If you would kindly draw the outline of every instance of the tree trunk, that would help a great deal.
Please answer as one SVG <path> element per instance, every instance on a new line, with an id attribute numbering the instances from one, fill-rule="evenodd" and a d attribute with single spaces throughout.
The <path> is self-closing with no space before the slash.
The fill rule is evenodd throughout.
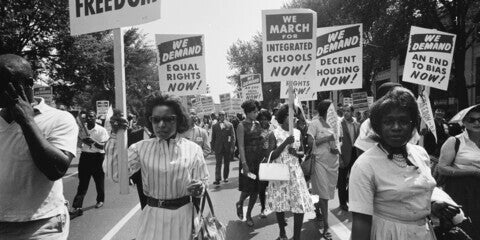
<path id="1" fill-rule="evenodd" d="M 454 55 L 455 77 L 455 88 L 456 96 L 458 99 L 458 104 L 459 110 L 468 107 L 468 93 L 466 88 L 465 69 L 465 59 L 466 45 L 467 39 L 465 27 L 465 18 L 466 13 L 464 8 L 465 4 L 464 0 L 458 0 L 456 8 L 457 17 L 456 34 L 457 35 Z"/>

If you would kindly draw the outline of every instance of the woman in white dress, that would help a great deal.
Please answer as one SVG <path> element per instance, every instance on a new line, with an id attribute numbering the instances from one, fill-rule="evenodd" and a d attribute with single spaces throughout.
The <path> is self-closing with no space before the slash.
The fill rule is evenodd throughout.
<path id="1" fill-rule="evenodd" d="M 378 136 L 377 144 L 365 152 L 357 159 L 352 168 L 349 183 L 349 208 L 352 213 L 353 220 L 352 227 L 352 240 L 434 240 L 435 236 L 427 218 L 431 213 L 438 217 L 451 219 L 459 210 L 457 208 L 443 202 L 431 202 L 432 193 L 436 183 L 431 175 L 429 155 L 422 147 L 408 143 L 418 123 L 419 115 L 418 108 L 414 96 L 408 89 L 397 87 L 372 105 L 370 118 L 372 128 Z"/>
<path id="2" fill-rule="evenodd" d="M 313 119 L 308 128 L 308 134 L 314 138 L 310 138 L 309 145 L 313 146 L 312 153 L 315 157 L 313 172 L 311 177 L 312 189 L 312 194 L 319 196 L 319 202 L 315 205 L 317 213 L 319 208 L 321 209 L 323 219 L 323 230 L 322 237 L 328 240 L 332 238 L 330 231 L 329 233 L 328 214 L 328 201 L 334 199 L 335 191 L 338 178 L 339 156 L 333 129 L 329 125 L 326 121 L 326 117 L 328 109 L 331 103 L 329 100 L 323 100 L 315 107 L 319 114 L 318 118 Z"/>
<path id="3" fill-rule="evenodd" d="M 297 151 L 300 146 L 300 130 L 294 129 L 294 136 L 289 134 L 288 111 L 288 105 L 284 105 L 277 111 L 276 118 L 280 126 L 273 130 L 276 148 L 271 155 L 272 162 L 283 163 L 288 165 L 291 178 L 287 181 L 270 181 L 267 190 L 267 208 L 272 211 L 276 212 L 277 220 L 280 230 L 280 235 L 277 240 L 287 240 L 285 229 L 286 224 L 285 219 L 285 212 L 292 212 L 294 216 L 294 240 L 300 240 L 300 236 L 303 222 L 304 213 L 313 211 L 313 204 L 305 180 L 304 176 L 299 163 Z M 290 143 L 293 146 L 289 147 Z"/>
<path id="4" fill-rule="evenodd" d="M 138 142 L 130 146 L 128 150 L 128 170 L 131 175 L 140 169 L 143 181 L 143 190 L 147 198 L 147 205 L 142 211 L 136 236 L 136 240 L 189 240 L 192 236 L 192 228 L 193 200 L 201 196 L 205 191 L 209 174 L 201 147 L 195 143 L 179 136 L 188 129 L 188 117 L 179 101 L 168 96 L 157 95 L 150 98 L 147 102 L 145 111 L 150 130 L 154 132 L 157 137 Z"/>

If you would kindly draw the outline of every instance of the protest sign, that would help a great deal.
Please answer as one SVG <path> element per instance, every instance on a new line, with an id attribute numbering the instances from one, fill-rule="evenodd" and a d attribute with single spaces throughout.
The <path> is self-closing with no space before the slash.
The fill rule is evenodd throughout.
<path id="1" fill-rule="evenodd" d="M 321 28 L 317 28 L 316 74 L 316 79 L 314 82 L 314 87 L 316 91 L 326 91 L 362 88 L 362 63 L 363 59 L 362 50 L 362 24 L 346 25 Z"/>
<path id="2" fill-rule="evenodd" d="M 304 80 L 309 81 L 315 79 L 315 61 L 316 39 L 316 13 L 308 9 L 284 9 L 280 10 L 262 10 L 263 38 L 263 64 L 264 82 L 274 82 L 290 80 Z"/>
<path id="3" fill-rule="evenodd" d="M 109 101 L 105 100 L 99 100 L 101 101 L 96 101 L 96 106 L 97 112 L 96 110 L 97 117 L 102 117 L 106 118 L 107 115 L 109 110 Z"/>
<path id="4" fill-rule="evenodd" d="M 213 103 L 213 98 L 210 96 L 201 96 L 200 98 L 201 104 L 202 111 L 201 109 L 201 111 L 203 115 L 208 115 L 212 114 L 215 110 L 214 101 Z"/>
<path id="5" fill-rule="evenodd" d="M 456 35 L 450 33 L 442 32 L 435 30 L 411 26 L 410 37 L 405 62 L 403 76 L 403 81 L 431 87 L 447 91 L 449 81 L 455 45 Z"/>
<path id="6" fill-rule="evenodd" d="M 369 105 L 368 104 L 368 97 L 367 92 L 356 92 L 351 94 L 352 102 L 355 109 L 355 110 L 360 111 L 364 111 L 368 110 Z"/>
<path id="7" fill-rule="evenodd" d="M 243 113 L 243 108 L 242 110 L 241 106 L 243 102 L 243 100 L 239 98 L 233 98 L 232 101 L 232 108 L 230 112 L 231 114 L 242 113 Z"/>
<path id="8" fill-rule="evenodd" d="M 429 96 L 424 92 L 422 93 L 424 94 L 420 94 L 417 100 L 417 103 L 419 110 L 421 118 L 425 124 L 434 136 L 436 141 L 437 141 L 436 128 L 433 113 L 430 102 Z"/>
<path id="9" fill-rule="evenodd" d="M 340 151 L 340 144 L 339 140 L 340 134 L 340 123 L 339 118 L 335 109 L 334 104 L 330 104 L 329 109 L 328 107 L 327 113 L 326 120 L 328 124 L 331 128 L 335 137 L 335 144 L 336 148 Z M 332 145 L 334 143 L 329 142 L 329 144 L 331 144 Z M 330 146 L 331 148 L 335 146 Z"/>
<path id="10" fill-rule="evenodd" d="M 156 34 L 156 42 L 158 50 L 158 56 L 160 87 L 160 92 L 179 96 L 206 94 L 205 63 L 205 55 L 203 35 L 160 35 Z"/>
<path id="11" fill-rule="evenodd" d="M 200 96 L 196 96 L 190 99 L 190 100 L 192 108 L 193 109 L 194 109 L 196 114 L 201 114 L 202 112 L 202 108 Z"/>
<path id="12" fill-rule="evenodd" d="M 224 93 L 226 94 L 221 94 L 219 95 L 221 108 L 222 111 L 229 112 L 232 110 L 231 98 L 230 93 Z"/>
<path id="13" fill-rule="evenodd" d="M 263 101 L 262 83 L 260 74 L 250 74 L 246 75 L 240 75 L 240 80 L 242 92 L 242 99 L 246 100 L 250 100 L 250 99 L 259 101 Z"/>
<path id="14" fill-rule="evenodd" d="M 53 103 L 53 88 L 50 86 L 34 86 L 33 88 L 34 96 L 43 98 L 46 104 L 51 106 Z"/>
<path id="15" fill-rule="evenodd" d="M 78 0 L 69 0 L 69 5 L 70 25 L 71 35 L 77 35 L 95 32 L 112 29 L 136 25 L 147 23 L 155 20 L 160 19 L 161 8 L 160 7 L 161 0 Z"/>
<path id="16" fill-rule="evenodd" d="M 352 98 L 346 97 L 344 97 L 343 100 L 343 105 L 353 105 L 353 101 Z"/>
<path id="17" fill-rule="evenodd" d="M 369 109 L 373 104 L 374 102 L 374 100 L 373 96 L 368 96 L 367 99 Z"/>
<path id="18" fill-rule="evenodd" d="M 288 84 L 291 82 L 295 95 L 302 101 L 304 101 L 317 100 L 317 96 L 316 91 L 315 92 L 312 85 L 312 81 L 306 80 L 295 80 L 291 81 L 284 81 L 281 82 L 280 93 L 280 98 L 283 99 L 287 99 L 288 97 Z"/>

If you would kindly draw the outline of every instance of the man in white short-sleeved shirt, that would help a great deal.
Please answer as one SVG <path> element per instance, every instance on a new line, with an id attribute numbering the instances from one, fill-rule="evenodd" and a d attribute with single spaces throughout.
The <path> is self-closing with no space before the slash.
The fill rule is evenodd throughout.
<path id="1" fill-rule="evenodd" d="M 15 54 L 0 55 L 0 182 L 0 239 L 67 239 L 69 231 L 69 217 L 63 194 L 62 178 L 68 169 L 70 163 L 76 152 L 78 129 L 74 118 L 70 113 L 55 109 L 45 104 L 44 100 L 39 98 L 33 98 L 33 83 L 32 72 L 29 62 Z"/>
<path id="2" fill-rule="evenodd" d="M 87 112 L 86 125 L 88 134 L 87 138 L 82 139 L 82 152 L 80 156 L 78 168 L 79 185 L 77 191 L 77 192 L 72 204 L 72 213 L 71 211 L 72 218 L 82 215 L 83 213 L 82 209 L 83 201 L 88 189 L 90 178 L 93 177 L 97 191 L 97 195 L 95 208 L 99 208 L 103 206 L 105 197 L 104 180 L 105 182 L 105 174 L 103 170 L 103 164 L 105 152 L 104 147 L 109 138 L 109 135 L 106 129 L 96 123 L 96 112 L 91 110 Z"/>

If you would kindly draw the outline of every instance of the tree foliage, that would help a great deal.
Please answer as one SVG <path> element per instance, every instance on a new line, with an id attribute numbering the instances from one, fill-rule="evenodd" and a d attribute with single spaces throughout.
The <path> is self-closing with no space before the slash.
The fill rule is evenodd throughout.
<path id="1" fill-rule="evenodd" d="M 40 0 L 20 0 L 14 1 L 0 0 L 0 54 L 11 53 L 25 57 L 31 62 L 36 74 L 37 79 L 43 78 L 46 82 L 54 87 L 56 101 L 67 105 L 83 108 L 94 108 L 96 100 L 105 99 L 114 102 L 113 37 L 111 31 L 106 31 L 72 37 L 69 30 L 68 1 Z M 152 91 L 158 90 L 158 77 L 156 63 L 156 49 L 146 41 L 146 36 L 133 27 L 124 33 L 127 104 L 132 111 L 138 113 L 143 107 L 142 99 Z"/>
<path id="2" fill-rule="evenodd" d="M 261 74 L 263 77 L 262 45 L 262 35 L 258 33 L 253 36 L 251 40 L 247 41 L 238 40 L 230 46 L 227 55 L 228 66 L 236 72 L 233 75 L 229 76 L 230 83 L 237 87 L 237 91 L 240 91 L 240 75 L 244 74 L 255 73 Z M 279 83 L 273 82 L 275 83 L 263 83 L 263 107 L 268 108 L 272 108 L 279 103 L 280 87 Z"/>
<path id="3" fill-rule="evenodd" d="M 428 28 L 432 28 L 457 34 L 453 68 L 454 82 L 449 85 L 449 92 L 455 92 L 455 97 L 459 98 L 459 104 L 462 108 L 468 105 L 467 95 L 464 72 L 465 68 L 465 52 L 472 43 L 472 35 L 476 30 L 476 26 L 480 21 L 480 1 L 470 0 L 388 0 L 384 1 L 366 0 L 293 0 L 284 7 L 291 8 L 309 8 L 317 12 L 318 22 L 319 27 L 326 26 L 356 23 L 363 23 L 364 35 L 366 46 L 364 52 L 364 78 L 371 71 L 375 72 L 382 69 L 392 58 L 399 57 L 403 59 L 406 53 L 410 28 L 412 25 Z"/>

